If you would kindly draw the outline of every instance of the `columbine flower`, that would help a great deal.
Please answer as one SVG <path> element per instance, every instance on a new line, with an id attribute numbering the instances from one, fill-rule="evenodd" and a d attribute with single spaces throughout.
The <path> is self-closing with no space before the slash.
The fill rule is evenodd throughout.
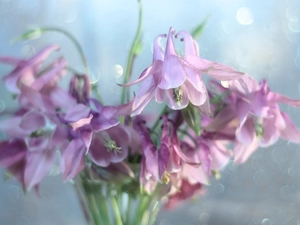
<path id="1" fill-rule="evenodd" d="M 168 179 L 169 174 L 166 170 L 168 166 L 170 157 L 169 148 L 168 127 L 167 123 L 164 123 L 162 132 L 162 136 L 160 145 L 158 148 L 152 141 L 148 130 L 143 123 L 143 121 L 141 121 L 136 124 L 136 128 L 139 132 L 141 136 L 142 142 L 142 159 L 140 175 L 140 183 L 149 194 L 156 188 L 157 182 L 161 182 L 166 184 L 170 183 Z"/>
<path id="2" fill-rule="evenodd" d="M 38 185 L 41 180 L 45 177 L 53 165 L 56 151 L 55 150 L 55 144 L 52 139 L 52 132 L 48 130 L 46 123 L 46 119 L 43 114 L 35 111 L 30 111 L 0 122 L 0 129 L 4 131 L 10 137 L 10 141 L 3 142 L 0 145 L 0 166 L 5 167 L 23 183 L 24 187 L 30 189 L 33 187 Z"/>
<path id="3" fill-rule="evenodd" d="M 181 150 L 191 161 L 191 159 L 196 162 L 202 162 L 197 165 L 189 163 L 183 161 L 183 167 L 182 176 L 186 178 L 191 184 L 197 182 L 203 184 L 209 184 L 209 179 L 213 171 L 218 171 L 222 169 L 226 165 L 230 158 L 231 154 L 226 147 L 226 141 L 224 141 L 227 137 L 220 134 L 205 132 L 200 137 L 196 137 L 196 144 L 187 139 L 181 142 Z"/>
<path id="4" fill-rule="evenodd" d="M 239 123 L 236 132 L 236 138 L 237 142 L 235 148 L 235 162 L 241 163 L 246 161 L 251 154 L 256 150 L 258 146 L 265 147 L 275 143 L 278 137 L 298 143 L 300 143 L 300 133 L 296 126 L 292 122 L 288 115 L 280 110 L 278 103 L 285 103 L 295 107 L 300 107 L 300 100 L 293 100 L 279 94 L 271 92 L 265 81 L 262 81 L 260 85 L 253 79 L 248 76 L 244 76 L 242 79 L 228 83 L 230 88 L 238 97 L 236 104 L 236 112 Z"/>
<path id="5" fill-rule="evenodd" d="M 176 110 L 184 108 L 188 105 L 189 101 L 196 106 L 202 106 L 207 100 L 207 91 L 205 86 L 202 81 L 202 72 L 210 75 L 219 80 L 233 80 L 244 74 L 239 72 L 223 64 L 202 59 L 199 57 L 198 46 L 189 34 L 184 31 L 179 32 L 176 36 L 181 34 L 184 38 L 180 39 L 185 42 L 185 54 L 183 58 L 176 53 L 173 41 L 174 30 L 171 27 L 167 39 L 165 54 L 160 45 L 160 39 L 166 35 L 161 35 L 156 38 L 154 42 L 154 52 L 152 65 L 147 68 L 136 81 L 123 85 L 124 87 L 128 87 L 138 83 L 143 82 L 142 85 L 137 93 L 134 103 L 134 115 L 139 114 L 147 104 L 149 102 L 155 97 L 156 101 L 160 103 L 166 98 L 167 105 L 172 109 Z"/>
<path id="6" fill-rule="evenodd" d="M 118 125 L 104 131 L 101 131 L 94 135 L 92 139 L 90 149 L 91 159 L 98 165 L 102 167 L 106 167 L 110 165 L 110 163 L 118 163 L 123 161 L 127 156 L 128 152 L 128 148 L 131 138 L 130 134 L 127 130 L 125 126 Z"/>
<path id="7" fill-rule="evenodd" d="M 4 81 L 8 89 L 12 92 L 17 94 L 20 93 L 19 88 L 19 86 L 18 88 L 20 82 L 24 83 L 26 85 L 30 84 L 35 80 L 36 80 L 39 74 L 39 69 L 41 65 L 50 54 L 55 50 L 59 49 L 59 46 L 55 45 L 50 45 L 31 58 L 27 60 L 24 60 L 7 57 L 2 57 L 0 58 L 0 62 L 8 63 L 16 66 L 16 68 L 9 74 L 3 78 Z"/>

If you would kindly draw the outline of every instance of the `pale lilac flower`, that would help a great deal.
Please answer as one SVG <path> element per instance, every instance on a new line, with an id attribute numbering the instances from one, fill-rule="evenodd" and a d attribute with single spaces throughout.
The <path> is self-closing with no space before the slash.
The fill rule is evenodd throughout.
<path id="1" fill-rule="evenodd" d="M 139 132 L 141 136 L 142 142 L 142 158 L 140 176 L 140 183 L 149 194 L 156 188 L 157 182 L 161 182 L 168 183 L 168 178 L 168 174 L 165 173 L 169 163 L 170 155 L 169 151 L 168 130 L 168 124 L 164 123 L 162 132 L 162 136 L 159 148 L 152 141 L 150 136 L 149 131 L 144 124 L 143 121 L 137 122 L 136 128 Z"/>
<path id="2" fill-rule="evenodd" d="M 51 144 L 52 140 L 52 132 L 46 128 L 46 119 L 43 114 L 35 111 L 30 111 L 21 115 L 10 118 L 0 122 L 0 129 L 9 135 L 10 140 L 2 143 L 0 147 L 0 166 L 6 167 L 10 171 L 22 182 L 25 188 L 30 189 L 38 185 L 47 174 L 53 165 L 56 151 L 55 150 L 54 144 Z"/>
<path id="3" fill-rule="evenodd" d="M 93 162 L 102 167 L 106 167 L 112 163 L 119 163 L 128 155 L 128 146 L 131 141 L 130 132 L 125 128 L 119 125 L 119 120 L 116 118 L 121 115 L 129 115 L 131 112 L 132 102 L 117 106 L 103 106 L 100 102 L 95 99 L 89 99 L 87 94 L 83 94 L 84 102 L 90 106 L 80 103 L 69 109 L 64 113 L 58 114 L 61 122 L 66 125 L 65 127 L 57 130 L 54 135 L 56 139 L 63 136 L 65 140 L 72 140 L 64 145 L 60 146 L 60 150 L 62 154 L 60 166 L 65 181 L 73 178 L 85 167 L 85 158 L 86 154 L 90 154 Z"/>
<path id="4" fill-rule="evenodd" d="M 280 110 L 278 103 L 285 103 L 295 107 L 300 107 L 300 100 L 293 100 L 279 94 L 270 91 L 269 87 L 267 85 L 266 81 L 263 81 L 259 84 L 253 79 L 248 76 L 244 76 L 243 78 L 237 81 L 233 81 L 229 83 L 229 88 L 239 97 L 235 106 L 239 124 L 236 131 L 236 138 L 237 142 L 235 146 L 235 162 L 240 163 L 245 162 L 249 157 L 257 148 L 258 146 L 265 147 L 277 142 L 278 137 L 298 143 L 300 143 L 300 133 L 296 126 L 292 122 L 288 115 Z"/>
<path id="5" fill-rule="evenodd" d="M 176 35 L 181 35 L 185 38 L 181 39 L 185 42 L 185 54 L 183 58 L 176 53 L 173 41 L 174 30 L 171 27 L 167 39 L 166 49 L 164 53 L 160 44 L 160 39 L 165 36 L 161 35 L 156 38 L 154 42 L 154 52 L 152 65 L 147 68 L 136 81 L 121 86 L 128 87 L 141 82 L 143 83 L 137 93 L 133 108 L 135 110 L 133 115 L 139 114 L 148 103 L 155 97 L 156 101 L 160 103 L 166 98 L 167 105 L 172 109 L 176 110 L 185 108 L 189 102 L 197 106 L 203 106 L 207 101 L 207 91 L 202 79 L 202 72 L 210 75 L 219 80 L 229 80 L 236 79 L 243 74 L 223 64 L 202 59 L 199 57 L 198 46 L 189 34 L 183 31 L 180 32 Z M 208 108 L 206 104 L 204 108 Z"/>
<path id="6" fill-rule="evenodd" d="M 201 162 L 197 164 L 192 164 L 182 160 L 182 171 L 181 176 L 188 180 L 190 183 L 194 183 L 209 184 L 209 180 L 212 174 L 212 171 L 218 171 L 222 169 L 228 162 L 232 156 L 231 152 L 227 149 L 226 144 L 228 144 L 227 136 L 223 136 L 223 134 L 214 133 L 208 132 L 203 132 L 200 137 L 195 137 L 194 141 L 187 138 L 181 142 L 181 150 L 185 156 L 194 162 Z"/>
<path id="7" fill-rule="evenodd" d="M 105 130 L 94 134 L 91 141 L 90 152 L 91 158 L 93 162 L 102 167 L 106 167 L 113 163 L 120 163 L 126 158 L 128 154 L 128 150 L 131 139 L 130 133 L 125 126 L 118 125 Z"/>
<path id="8" fill-rule="evenodd" d="M 4 82 L 9 90 L 12 92 L 17 94 L 20 93 L 19 88 L 19 83 L 21 82 L 26 85 L 29 86 L 33 81 L 37 79 L 39 71 L 41 65 L 51 53 L 52 52 L 59 49 L 59 46 L 55 45 L 50 45 L 31 58 L 27 60 L 19 60 L 14 58 L 6 57 L 2 57 L 0 58 L 0 62 L 4 63 L 8 63 L 13 65 L 17 67 L 9 74 L 3 78 Z"/>

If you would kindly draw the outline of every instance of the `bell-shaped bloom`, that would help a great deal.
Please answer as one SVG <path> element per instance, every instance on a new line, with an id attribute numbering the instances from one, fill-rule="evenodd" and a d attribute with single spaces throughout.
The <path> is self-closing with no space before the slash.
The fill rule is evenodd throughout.
<path id="1" fill-rule="evenodd" d="M 38 185 L 47 174 L 53 165 L 56 152 L 55 147 L 55 143 L 51 145 L 52 139 L 52 132 L 47 129 L 46 124 L 46 119 L 41 113 L 34 111 L 29 111 L 22 115 L 13 117 L 0 122 L 0 129 L 8 135 L 10 140 L 0 143 L 0 166 L 5 167 L 18 179 L 22 182 L 25 188 L 30 189 Z"/>
<path id="2" fill-rule="evenodd" d="M 130 134 L 127 130 L 125 126 L 118 125 L 104 131 L 101 131 L 93 135 L 90 148 L 90 153 L 92 161 L 98 165 L 102 167 L 106 167 L 113 163 L 119 163 L 123 161 L 127 157 L 130 140 L 131 139 Z"/>
<path id="3" fill-rule="evenodd" d="M 300 133 L 296 126 L 292 122 L 288 115 L 280 110 L 278 103 L 285 103 L 295 107 L 300 107 L 300 100 L 293 100 L 279 94 L 270 91 L 269 87 L 267 85 L 266 81 L 263 81 L 259 84 L 253 79 L 248 76 L 244 76 L 243 78 L 237 81 L 229 82 L 229 87 L 237 97 L 236 106 L 236 112 L 239 124 L 236 130 L 235 162 L 240 163 L 246 161 L 251 154 L 256 150 L 258 146 L 265 147 L 275 143 L 279 137 L 296 143 L 300 143 Z"/>
<path id="4" fill-rule="evenodd" d="M 183 58 L 176 53 L 174 43 L 173 41 L 174 29 L 171 27 L 168 35 L 165 51 L 164 53 L 159 41 L 166 35 L 159 35 L 154 42 L 154 49 L 153 62 L 148 68 L 144 70 L 140 77 L 135 81 L 121 86 L 128 87 L 139 83 L 143 83 L 136 95 L 133 108 L 134 108 L 133 116 L 141 113 L 144 107 L 155 97 L 156 101 L 160 104 L 165 99 L 168 106 L 172 109 L 176 110 L 184 108 L 188 105 L 189 102 L 197 106 L 202 106 L 208 101 L 206 88 L 202 80 L 202 72 L 210 75 L 219 80 L 230 80 L 239 78 L 243 73 L 238 72 L 231 68 L 223 64 L 206 60 L 199 57 L 198 44 L 192 39 L 191 35 L 184 31 L 179 32 L 176 36 L 183 36 L 182 40 L 185 44 L 185 53 Z"/>
<path id="5" fill-rule="evenodd" d="M 50 45 L 31 58 L 27 60 L 20 60 L 12 58 L 6 57 L 2 57 L 0 58 L 0 62 L 4 63 L 8 63 L 14 65 L 15 69 L 9 74 L 5 76 L 4 76 L 3 80 L 7 87 L 10 91 L 16 94 L 20 93 L 18 85 L 21 82 L 28 86 L 35 80 L 36 80 L 39 74 L 39 70 L 42 64 L 53 51 L 59 49 L 59 46 L 55 45 Z"/>
<path id="6" fill-rule="evenodd" d="M 231 157 L 230 151 L 226 148 L 226 144 L 228 144 L 227 137 L 221 134 L 219 135 L 215 133 L 207 132 L 203 132 L 200 137 L 195 137 L 196 144 L 187 138 L 181 142 L 181 151 L 190 159 L 196 162 L 201 162 L 201 164 L 195 164 L 187 163 L 183 161 L 183 165 L 182 176 L 186 178 L 190 183 L 194 183 L 209 184 L 209 180 L 212 173 L 212 171 L 219 171 L 227 164 Z"/>
<path id="7" fill-rule="evenodd" d="M 142 187 L 149 193 L 150 193 L 155 189 L 157 182 L 162 182 L 166 184 L 169 183 L 168 179 L 168 175 L 169 174 L 165 173 L 169 163 L 170 155 L 169 148 L 168 127 L 167 123 L 164 123 L 159 147 L 156 146 L 151 139 L 149 131 L 144 124 L 143 121 L 137 122 L 136 128 L 141 135 L 142 143 L 142 159 L 140 175 L 140 182 Z"/>

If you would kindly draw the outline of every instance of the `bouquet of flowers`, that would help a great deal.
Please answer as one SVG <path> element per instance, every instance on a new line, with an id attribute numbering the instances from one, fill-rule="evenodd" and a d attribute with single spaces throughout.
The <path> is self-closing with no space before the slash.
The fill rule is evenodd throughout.
<path id="1" fill-rule="evenodd" d="M 248 75 L 224 64 L 207 60 L 200 57 L 198 44 L 187 31 L 176 32 L 172 27 L 167 34 L 158 35 L 154 41 L 152 63 L 140 75 L 136 80 L 132 80 L 133 59 L 138 55 L 140 40 L 140 25 L 129 55 L 128 66 L 124 78 L 124 82 L 116 85 L 124 87 L 119 105 L 109 105 L 100 95 L 98 89 L 106 88 L 90 82 L 89 69 L 80 46 L 70 34 L 62 30 L 75 44 L 86 66 L 86 73 L 82 74 L 73 69 L 62 56 L 50 61 L 49 54 L 57 55 L 60 47 L 56 45 L 47 46 L 31 58 L 23 59 L 6 56 L 0 57 L 0 63 L 12 65 L 12 71 L 2 78 L 8 90 L 19 104 L 19 108 L 6 118 L 0 121 L 0 129 L 7 135 L 7 139 L 0 142 L 0 166 L 4 168 L 23 185 L 24 190 L 35 189 L 39 194 L 39 184 L 55 163 L 59 163 L 59 167 L 64 181 L 74 181 L 89 223 L 94 225 L 105 224 L 130 225 L 153 224 L 160 206 L 172 208 L 179 202 L 204 193 L 205 185 L 209 184 L 210 176 L 219 176 L 219 172 L 232 157 L 235 163 L 244 163 L 257 148 L 269 146 L 275 143 L 279 137 L 296 143 L 300 143 L 300 133 L 287 114 L 281 111 L 278 104 L 283 103 L 296 107 L 300 107 L 300 100 L 293 100 L 280 94 L 272 92 L 264 80 L 259 83 Z M 161 113 L 155 109 L 150 113 L 145 113 L 144 108 L 153 100 L 163 105 Z M 46 28 L 27 32 L 20 39 L 26 39 L 50 30 L 61 31 L 55 28 Z M 68 88 L 61 87 L 60 82 L 66 74 L 72 74 Z M 182 55 L 175 48 L 174 37 L 183 42 Z M 140 85 L 136 93 L 131 92 L 129 87 Z M 201 76 L 208 76 L 212 78 L 205 84 Z"/>

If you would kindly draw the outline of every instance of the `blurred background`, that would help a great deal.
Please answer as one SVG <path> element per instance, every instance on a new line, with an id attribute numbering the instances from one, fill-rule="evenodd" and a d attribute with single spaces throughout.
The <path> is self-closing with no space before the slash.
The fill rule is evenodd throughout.
<path id="1" fill-rule="evenodd" d="M 140 56 L 136 59 L 133 74 L 134 78 L 138 77 L 143 70 L 151 64 L 153 41 L 156 36 L 167 32 L 172 25 L 176 31 L 185 30 L 190 32 L 206 18 L 208 18 L 202 37 L 197 38 L 201 57 L 214 61 L 223 62 L 251 75 L 258 80 L 266 79 L 273 92 L 279 92 L 291 98 L 300 98 L 300 0 L 162 0 L 143 1 L 143 25 L 142 29 L 143 47 Z M 62 28 L 72 33 L 82 45 L 93 75 L 93 80 L 98 82 L 99 88 L 106 104 L 119 104 L 121 89 L 115 82 L 122 82 L 128 54 L 138 24 L 138 9 L 136 0 L 114 0 L 110 1 L 98 0 L 85 1 L 81 0 L 48 1 L 36 0 L 0 0 L 0 54 L 24 58 L 30 57 L 47 45 L 55 43 L 61 46 L 61 50 L 55 54 L 54 58 L 62 55 L 68 60 L 69 65 L 79 70 L 83 70 L 83 65 L 72 43 L 60 33 L 48 33 L 39 39 L 11 44 L 11 40 L 29 29 L 47 26 Z M 217 224 L 240 225 L 256 224 L 269 225 L 300 224 L 300 146 L 280 139 L 276 145 L 268 148 L 260 149 L 243 165 L 236 165 L 231 161 L 221 174 L 221 179 L 213 180 L 207 188 L 207 195 L 181 205 L 173 211 L 162 211 L 156 225 L 213 225 Z M 18 183 L 13 180 L 4 181 L 5 172 L 0 168 L 0 225 L 62 225 L 67 224 L 84 225 L 85 221 L 74 189 L 70 183 L 63 184 L 55 166 L 50 174 L 41 184 L 41 198 L 33 192 L 24 193 Z M 1 81 L 0 86 L 0 112 L 15 108 L 15 103 Z M 290 115 L 295 124 L 300 127 L 300 109 L 284 106 L 280 107 Z M 0 64 L 0 77 L 6 75 L 13 68 Z M 4 139 L 4 134 L 0 134 L 0 138 Z"/>

